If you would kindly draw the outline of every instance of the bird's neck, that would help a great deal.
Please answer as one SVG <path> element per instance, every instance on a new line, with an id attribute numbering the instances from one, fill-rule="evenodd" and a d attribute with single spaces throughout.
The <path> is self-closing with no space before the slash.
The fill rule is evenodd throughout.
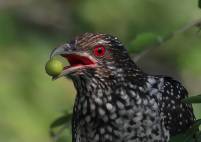
<path id="1" fill-rule="evenodd" d="M 78 96 L 83 97 L 81 96 L 92 97 L 93 95 L 97 95 L 100 94 L 100 90 L 102 90 L 101 94 L 106 94 L 104 93 L 108 94 L 107 93 L 115 83 L 117 83 L 118 80 L 116 80 L 112 77 L 114 76 L 109 76 L 109 79 L 108 77 L 106 81 L 106 78 L 100 77 L 101 76 L 97 74 L 96 76 L 92 77 L 80 77 L 75 80 L 73 80 L 75 87 L 77 91 Z"/>
<path id="2" fill-rule="evenodd" d="M 115 76 L 113 79 L 111 75 L 111 79 L 106 80 L 100 77 L 93 77 L 89 79 L 85 78 L 79 78 L 79 80 L 74 81 L 75 86 L 77 90 L 77 94 L 74 106 L 73 121 L 73 130 L 82 133 L 95 131 L 97 132 L 107 126 L 113 126 L 112 129 L 119 129 L 119 122 L 117 122 L 113 123 L 115 119 L 119 120 L 120 114 L 124 111 L 118 111 L 120 110 L 116 107 L 124 108 L 124 103 L 129 103 L 129 101 L 133 100 L 134 102 L 135 98 L 129 99 L 127 99 L 128 97 L 125 92 L 126 90 L 126 86 L 129 85 L 129 79 L 133 79 L 129 77 L 131 77 L 135 78 L 135 75 L 131 76 L 132 75 L 129 76 L 121 77 L 117 77 L 122 79 L 118 80 Z M 122 99 L 126 99 L 127 100 L 122 102 Z M 133 106 L 134 109 L 138 109 L 137 107 Z M 136 112 L 138 111 L 140 110 L 136 110 Z"/>
<path id="3" fill-rule="evenodd" d="M 111 109 L 111 103 L 117 103 L 113 101 L 118 101 L 117 97 L 115 95 L 115 91 L 121 87 L 126 85 L 130 80 L 134 80 L 138 78 L 144 74 L 132 61 L 127 61 L 126 64 L 122 64 L 112 65 L 112 63 L 106 67 L 104 68 L 97 68 L 93 73 L 91 72 L 86 72 L 85 74 L 73 79 L 74 84 L 77 91 L 76 102 L 75 100 L 74 110 L 74 114 L 76 114 L 76 119 L 80 119 L 77 121 L 83 120 L 92 122 L 96 123 L 97 121 L 97 117 L 100 118 L 102 114 L 104 116 L 107 111 Z M 102 117 L 105 119 L 101 120 L 102 121 L 106 121 L 107 117 Z M 88 117 L 86 116 L 90 116 L 90 118 Z M 89 114 L 91 115 L 86 115 Z M 95 121 L 90 121 L 93 120 Z"/>
<path id="4" fill-rule="evenodd" d="M 107 103 L 107 102 L 111 101 L 112 98 L 111 93 L 112 89 L 111 87 L 113 83 L 114 82 L 107 82 L 107 83 L 103 80 L 99 79 L 95 79 L 93 78 L 89 80 L 84 79 L 80 79 L 78 83 L 78 79 L 76 82 L 74 82 L 76 90 L 77 90 L 77 94 L 74 106 L 74 121 L 76 124 L 77 125 L 82 125 L 81 127 L 85 127 L 84 125 L 96 125 L 100 115 L 104 115 L 105 111 L 103 109 Z M 80 126 L 75 126 L 78 127 Z"/>
<path id="5" fill-rule="evenodd" d="M 85 96 L 91 98 L 94 96 L 94 97 L 99 98 L 99 96 L 107 97 L 107 95 L 113 87 L 117 85 L 117 84 L 121 86 L 122 85 L 131 80 L 134 80 L 145 74 L 143 71 L 138 68 L 136 64 L 132 61 L 131 61 L 126 64 L 120 66 L 116 66 L 108 65 L 108 67 L 105 67 L 106 69 L 101 68 L 103 67 L 98 68 L 94 71 L 91 73 L 86 72 L 85 74 L 73 79 L 74 84 L 77 91 L 78 95 L 80 94 L 80 97 Z M 107 69 L 109 68 L 109 70 L 107 70 Z M 101 94 L 100 92 L 101 89 Z"/>
<path id="6" fill-rule="evenodd" d="M 124 72 L 124 70 L 119 69 L 115 71 L 116 75 L 111 75 L 104 78 L 104 77 L 98 74 L 94 76 L 86 77 L 80 77 L 74 80 L 74 84 L 77 91 L 77 93 L 75 105 L 75 111 L 79 112 L 79 117 L 83 118 L 86 114 L 90 113 L 92 117 L 96 117 L 101 114 L 105 112 L 106 107 L 108 107 L 107 109 L 110 109 L 110 104 L 109 106 L 106 106 L 111 103 L 115 103 L 114 101 L 116 100 L 114 94 L 117 89 L 120 89 L 116 87 L 118 87 L 127 85 L 128 81 L 134 79 L 142 75 L 142 72 L 138 70 L 135 72 L 131 72 L 134 70 L 127 70 L 127 72 Z"/>

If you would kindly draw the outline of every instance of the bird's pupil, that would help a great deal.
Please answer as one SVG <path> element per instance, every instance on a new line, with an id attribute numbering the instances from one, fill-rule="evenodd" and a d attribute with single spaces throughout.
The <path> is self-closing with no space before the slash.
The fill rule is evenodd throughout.
<path id="1" fill-rule="evenodd" d="M 98 48 L 98 53 L 101 54 L 102 53 L 102 49 L 100 48 Z"/>
<path id="2" fill-rule="evenodd" d="M 98 56 L 99 57 L 105 56 L 104 55 L 106 50 L 105 47 L 104 47 L 100 45 L 96 46 L 93 50 L 94 55 Z"/>

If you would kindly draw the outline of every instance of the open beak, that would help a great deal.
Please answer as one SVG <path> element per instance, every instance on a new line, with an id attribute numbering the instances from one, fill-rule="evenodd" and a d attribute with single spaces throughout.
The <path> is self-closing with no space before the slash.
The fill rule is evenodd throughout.
<path id="1" fill-rule="evenodd" d="M 97 60 L 95 59 L 86 52 L 81 51 L 73 46 L 69 44 L 65 44 L 57 48 L 53 49 L 50 55 L 50 59 L 57 55 L 59 55 L 63 57 L 68 61 L 70 65 L 64 67 L 62 73 L 57 76 L 53 78 L 56 79 L 60 77 L 64 76 L 81 69 L 86 68 L 92 68 L 96 66 Z"/>

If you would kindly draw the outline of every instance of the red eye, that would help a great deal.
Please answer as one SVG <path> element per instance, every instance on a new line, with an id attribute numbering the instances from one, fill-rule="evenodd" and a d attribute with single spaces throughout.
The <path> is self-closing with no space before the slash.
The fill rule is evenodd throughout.
<path id="1" fill-rule="evenodd" d="M 104 55 L 106 51 L 105 47 L 101 45 L 96 46 L 93 50 L 93 54 L 96 56 L 100 57 L 104 56 Z"/>

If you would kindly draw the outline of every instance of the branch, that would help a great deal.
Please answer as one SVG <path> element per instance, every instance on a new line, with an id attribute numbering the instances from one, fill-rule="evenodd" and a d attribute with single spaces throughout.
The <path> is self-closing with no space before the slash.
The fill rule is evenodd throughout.
<path id="1" fill-rule="evenodd" d="M 150 46 L 150 48 L 147 48 L 142 52 L 136 56 L 134 57 L 133 58 L 134 61 L 137 62 L 148 53 L 153 49 L 156 47 L 159 47 L 166 42 L 172 39 L 179 34 L 181 34 L 185 32 L 194 27 L 196 27 L 200 29 L 201 29 L 201 19 L 197 19 L 199 20 L 196 20 L 187 24 L 183 27 L 179 29 L 174 32 L 173 32 L 162 38 L 163 37 L 158 37 L 159 39 L 158 38 L 158 43 L 155 44 Z"/>

